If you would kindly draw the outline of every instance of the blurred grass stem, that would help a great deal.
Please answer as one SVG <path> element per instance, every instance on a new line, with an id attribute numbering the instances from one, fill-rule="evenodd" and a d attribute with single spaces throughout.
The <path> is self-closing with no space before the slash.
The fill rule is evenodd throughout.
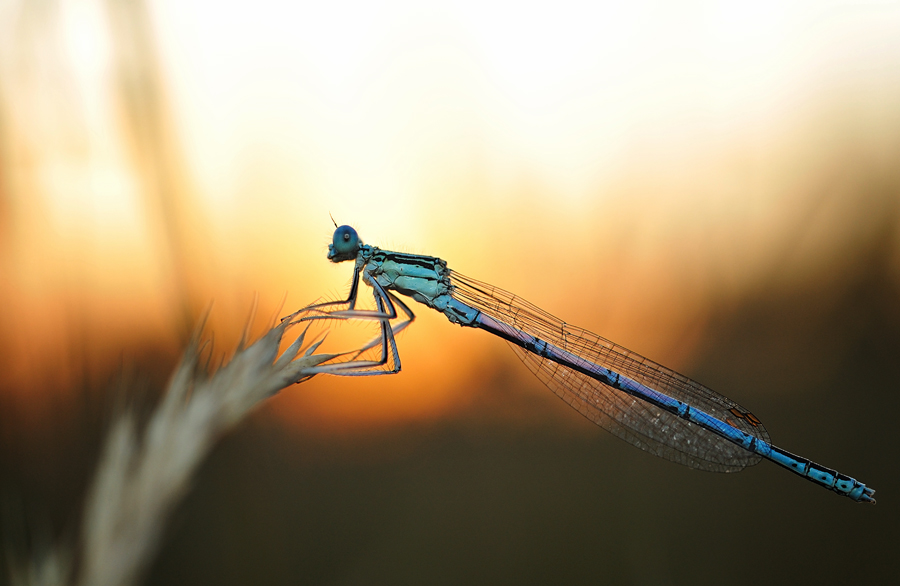
<path id="1" fill-rule="evenodd" d="M 303 349 L 306 330 L 278 357 L 278 348 L 285 331 L 297 322 L 287 319 L 245 348 L 246 337 L 242 337 L 236 352 L 229 362 L 210 375 L 200 360 L 206 346 L 200 339 L 201 326 L 192 339 L 170 381 L 164 395 L 144 428 L 140 430 L 134 410 L 124 410 L 113 423 L 106 439 L 95 476 L 87 496 L 76 563 L 70 566 L 71 555 L 63 545 L 27 566 L 16 568 L 11 575 L 14 584 L 73 584 L 73 570 L 77 570 L 78 576 L 74 583 L 94 586 L 125 586 L 137 583 L 159 547 L 168 516 L 188 490 L 194 474 L 218 438 L 240 421 L 259 403 L 289 385 L 311 378 L 314 367 L 337 356 L 333 354 L 314 354 L 322 339 Z"/>

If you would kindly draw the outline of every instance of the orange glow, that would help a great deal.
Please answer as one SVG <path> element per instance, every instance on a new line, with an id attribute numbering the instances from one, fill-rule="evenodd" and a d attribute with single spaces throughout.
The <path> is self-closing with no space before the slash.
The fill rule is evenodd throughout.
<path id="1" fill-rule="evenodd" d="M 900 111 L 900 13 L 888 3 L 690 3 L 667 9 L 655 3 L 556 3 L 542 7 L 498 2 L 427 5 L 413 2 L 259 3 L 252 8 L 204 1 L 109 4 L 89 0 L 61 3 L 60 11 L 42 11 L 23 1 L 0 8 L 0 251 L 4 392 L 43 402 L 36 390 L 65 393 L 82 367 L 100 374 L 143 346 L 163 346 L 172 356 L 208 304 L 215 302 L 210 324 L 222 352 L 238 338 L 255 293 L 260 297 L 260 316 L 268 318 L 286 291 L 285 314 L 318 298 L 345 296 L 352 266 L 331 266 L 324 257 L 332 228 L 328 214 L 357 228 L 371 245 L 445 257 L 452 268 L 515 292 L 558 315 L 676 368 L 688 368 L 712 313 L 772 281 L 800 282 L 826 270 L 830 260 L 851 254 L 886 215 L 897 215 L 896 192 L 872 185 L 895 178 Z M 379 425 L 445 416 L 464 406 L 498 361 L 516 361 L 500 342 L 455 327 L 419 306 L 420 319 L 400 339 L 404 373 L 394 377 L 351 379 L 323 377 L 281 394 L 272 410 L 289 419 L 314 426 Z M 342 334 L 336 330 L 329 348 L 341 349 Z"/>

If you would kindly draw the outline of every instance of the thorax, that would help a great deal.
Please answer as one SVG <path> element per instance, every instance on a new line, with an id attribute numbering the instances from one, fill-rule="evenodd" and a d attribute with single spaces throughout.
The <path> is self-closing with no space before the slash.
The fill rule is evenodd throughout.
<path id="1" fill-rule="evenodd" d="M 440 304 L 439 297 L 448 295 L 450 291 L 449 271 L 446 261 L 439 258 L 384 250 L 364 244 L 360 249 L 356 264 L 361 269 L 364 281 L 371 286 L 371 281 L 375 281 L 384 288 L 410 297 L 430 307 L 437 309 Z"/>

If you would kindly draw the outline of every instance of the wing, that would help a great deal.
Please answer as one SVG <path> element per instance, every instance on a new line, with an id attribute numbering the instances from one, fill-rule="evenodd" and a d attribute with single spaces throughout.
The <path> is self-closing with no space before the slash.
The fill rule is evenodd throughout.
<path id="1" fill-rule="evenodd" d="M 577 411 L 598 425 L 642 450 L 690 467 L 719 472 L 734 472 L 759 462 L 761 457 L 703 428 L 642 400 L 627 394 L 579 372 L 510 344 L 515 352 L 531 371 L 555 393 Z M 762 423 L 748 411 L 733 401 L 692 380 L 586 330 L 573 327 L 526 301 L 506 291 L 453 272 L 451 276 L 454 297 L 491 317 L 605 368 L 615 371 L 648 387 L 703 411 L 754 437 L 769 442 L 768 433 Z"/>

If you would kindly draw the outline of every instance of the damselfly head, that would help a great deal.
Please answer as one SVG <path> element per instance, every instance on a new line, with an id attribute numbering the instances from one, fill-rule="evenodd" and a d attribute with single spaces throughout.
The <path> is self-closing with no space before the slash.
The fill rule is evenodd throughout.
<path id="1" fill-rule="evenodd" d="M 335 263 L 356 259 L 361 244 L 356 230 L 346 224 L 336 229 L 333 236 L 333 243 L 329 246 L 328 259 Z"/>

